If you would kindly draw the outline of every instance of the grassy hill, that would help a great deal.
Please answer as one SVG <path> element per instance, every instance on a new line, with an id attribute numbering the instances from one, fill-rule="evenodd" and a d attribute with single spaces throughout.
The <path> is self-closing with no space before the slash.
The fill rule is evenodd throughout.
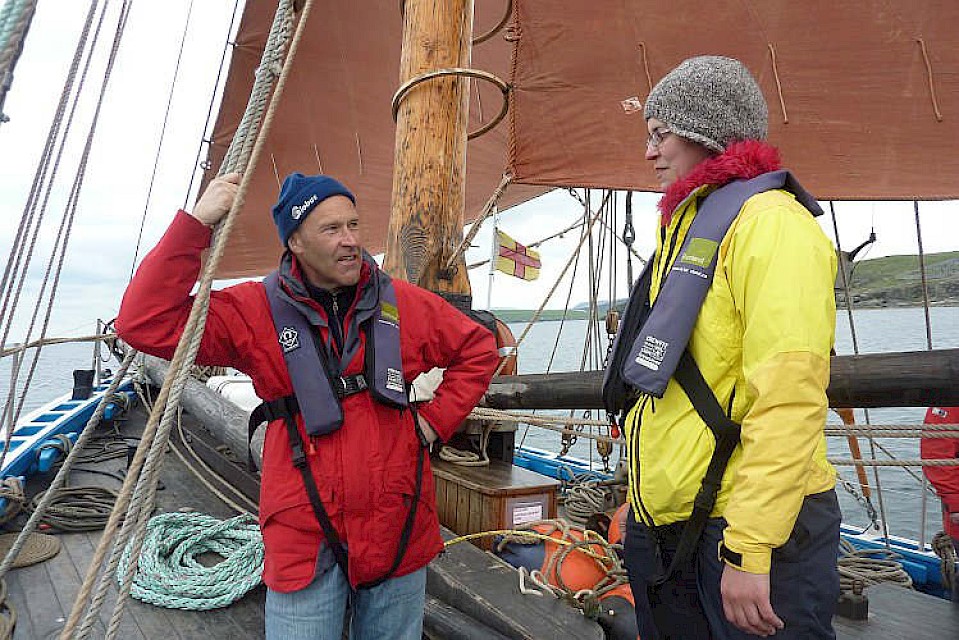
<path id="1" fill-rule="evenodd" d="M 883 257 L 854 263 L 850 279 L 850 292 L 854 304 L 862 306 L 906 306 L 923 304 L 922 285 L 918 255 L 900 255 Z M 941 304 L 959 304 L 959 251 L 925 255 L 926 281 L 930 302 Z M 837 283 L 837 302 L 844 303 L 841 278 Z"/>

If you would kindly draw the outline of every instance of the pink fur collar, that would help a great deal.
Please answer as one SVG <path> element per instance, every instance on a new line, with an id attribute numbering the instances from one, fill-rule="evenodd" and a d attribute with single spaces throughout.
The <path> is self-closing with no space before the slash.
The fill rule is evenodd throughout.
<path id="1" fill-rule="evenodd" d="M 731 143 L 723 153 L 706 159 L 695 167 L 689 174 L 668 186 L 658 205 L 661 215 L 662 226 L 668 225 L 675 208 L 691 193 L 700 186 L 707 185 L 722 186 L 736 179 L 750 179 L 762 174 L 781 169 L 779 150 L 765 142 L 751 140 Z"/>

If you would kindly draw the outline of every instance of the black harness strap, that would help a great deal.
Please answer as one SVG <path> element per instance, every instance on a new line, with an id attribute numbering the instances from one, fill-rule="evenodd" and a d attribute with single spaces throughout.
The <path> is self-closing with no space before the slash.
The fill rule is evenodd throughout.
<path id="1" fill-rule="evenodd" d="M 721 485 L 723 475 L 730 458 L 740 440 L 741 427 L 725 413 L 687 348 L 681 356 L 674 377 L 683 389 L 695 409 L 715 437 L 716 445 L 700 488 L 694 500 L 693 510 L 683 529 L 675 552 L 668 568 L 656 584 L 662 584 L 681 565 L 687 562 L 693 557 L 708 518 L 714 507 Z"/>
<path id="2" fill-rule="evenodd" d="M 293 465 L 300 471 L 307 494 L 316 518 L 338 565 L 348 580 L 349 576 L 347 551 L 342 543 L 324 507 L 314 478 L 310 470 L 304 448 L 304 443 L 296 424 L 295 417 L 299 410 L 295 395 L 290 395 L 259 405 L 251 415 L 249 423 L 249 440 L 260 423 L 282 419 L 286 427 L 291 448 Z M 418 414 L 415 405 L 411 404 L 415 430 L 421 445 L 418 449 L 415 486 L 414 493 L 400 536 L 397 552 L 391 567 L 383 576 L 372 581 L 357 585 L 357 589 L 369 589 L 381 584 L 395 573 L 406 553 L 421 495 L 425 452 L 427 443 L 418 423 Z M 365 380 L 361 374 L 341 378 L 343 390 L 355 389 L 346 396 L 366 389 Z M 249 461 L 252 469 L 254 462 L 250 450 Z"/>

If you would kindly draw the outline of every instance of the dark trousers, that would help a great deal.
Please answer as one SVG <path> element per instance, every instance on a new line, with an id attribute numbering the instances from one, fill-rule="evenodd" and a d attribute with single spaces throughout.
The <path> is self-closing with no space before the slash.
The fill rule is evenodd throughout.
<path id="1" fill-rule="evenodd" d="M 636 521 L 630 511 L 625 542 L 625 561 L 635 602 L 639 636 L 645 640 L 738 640 L 759 637 L 739 631 L 725 619 L 720 592 L 720 582 L 724 565 L 718 557 L 718 545 L 727 522 L 722 517 L 708 520 L 694 560 L 681 567 L 662 584 L 657 583 L 672 559 L 684 523 L 657 527 L 655 531 Z M 806 497 L 790 537 L 783 546 L 773 551 L 770 578 L 771 605 L 786 627 L 775 634 L 776 640 L 833 639 L 832 619 L 839 593 L 839 578 L 836 566 L 841 515 L 835 490 Z"/>

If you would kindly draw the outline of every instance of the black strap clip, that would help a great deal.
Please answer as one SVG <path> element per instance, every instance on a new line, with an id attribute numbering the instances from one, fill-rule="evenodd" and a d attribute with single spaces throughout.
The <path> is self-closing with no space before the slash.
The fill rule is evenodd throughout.
<path id="1" fill-rule="evenodd" d="M 364 391 L 369 387 L 363 373 L 353 374 L 354 375 L 342 376 L 334 379 L 335 393 L 339 399 Z"/>

